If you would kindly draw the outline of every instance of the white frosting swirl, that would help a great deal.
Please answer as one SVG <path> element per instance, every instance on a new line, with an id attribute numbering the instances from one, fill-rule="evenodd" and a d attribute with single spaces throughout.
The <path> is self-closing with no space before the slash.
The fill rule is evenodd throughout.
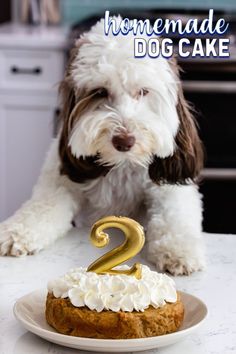
<path id="1" fill-rule="evenodd" d="M 86 269 L 81 267 L 72 269 L 63 276 L 48 283 L 48 291 L 52 293 L 57 298 L 69 298 L 72 304 L 76 307 L 81 307 L 86 306 L 90 309 L 99 312 L 106 310 L 111 310 L 115 312 L 122 311 L 132 312 L 133 311 L 143 311 L 151 305 L 155 308 L 164 306 L 167 301 L 172 303 L 177 301 L 177 295 L 174 281 L 166 275 L 152 271 L 146 266 L 142 264 L 142 278 L 139 280 L 133 276 L 123 275 L 108 275 L 110 274 L 99 275 L 93 272 L 87 272 Z M 128 266 L 120 266 L 115 269 L 128 269 Z"/>

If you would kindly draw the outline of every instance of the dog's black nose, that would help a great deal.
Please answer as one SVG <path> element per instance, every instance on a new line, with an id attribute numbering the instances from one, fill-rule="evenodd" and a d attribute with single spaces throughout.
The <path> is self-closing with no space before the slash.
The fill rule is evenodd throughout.
<path id="1" fill-rule="evenodd" d="M 127 134 L 123 135 L 117 135 L 113 136 L 112 141 L 112 143 L 116 150 L 121 151 L 123 152 L 128 151 L 132 148 L 135 142 L 135 137 L 131 135 L 126 135 Z"/>

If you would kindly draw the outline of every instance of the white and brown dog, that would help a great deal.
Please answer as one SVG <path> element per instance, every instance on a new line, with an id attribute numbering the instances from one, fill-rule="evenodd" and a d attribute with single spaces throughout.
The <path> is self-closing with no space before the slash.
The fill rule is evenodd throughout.
<path id="1" fill-rule="evenodd" d="M 76 42 L 64 80 L 61 85 L 62 103 L 62 125 L 58 136 L 53 142 L 31 199 L 24 204 L 15 214 L 0 225 L 0 254 L 16 256 L 30 254 L 40 251 L 60 237 L 64 236 L 71 228 L 73 219 L 86 209 L 86 218 L 90 223 L 106 215 L 116 215 L 133 216 L 140 205 L 145 205 L 147 218 L 146 233 L 149 260 L 155 263 L 160 271 L 168 271 L 173 274 L 187 274 L 204 268 L 204 255 L 201 230 L 202 214 L 201 197 L 194 182 L 202 165 L 202 150 L 193 119 L 183 95 L 176 64 L 173 60 L 144 58 L 138 59 L 133 57 L 133 36 L 104 36 L 102 20 Z"/>

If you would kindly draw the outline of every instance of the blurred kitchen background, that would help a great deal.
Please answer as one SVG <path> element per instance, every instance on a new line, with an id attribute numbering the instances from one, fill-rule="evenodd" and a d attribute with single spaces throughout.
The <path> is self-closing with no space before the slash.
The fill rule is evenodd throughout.
<path id="1" fill-rule="evenodd" d="M 119 13 L 123 16 L 154 20 L 159 17 L 178 18 L 185 20 L 189 17 L 204 17 L 210 7 L 216 11 L 216 16 L 223 17 L 231 23 L 226 37 L 230 38 L 231 48 L 231 57 L 227 59 L 205 59 L 199 58 L 180 60 L 180 64 L 183 68 L 182 77 L 186 97 L 194 106 L 200 134 L 205 146 L 206 158 L 200 189 L 204 197 L 204 231 L 219 233 L 236 233 L 236 59 L 236 0 L 148 0 L 26 0 L 0 1 L 0 176 L 0 222 L 10 215 L 30 196 L 32 188 L 36 181 L 51 139 L 55 135 L 59 111 L 57 92 L 58 84 L 62 78 L 69 51 L 75 37 L 92 25 L 96 20 L 104 15 L 104 9 L 115 14 Z"/>

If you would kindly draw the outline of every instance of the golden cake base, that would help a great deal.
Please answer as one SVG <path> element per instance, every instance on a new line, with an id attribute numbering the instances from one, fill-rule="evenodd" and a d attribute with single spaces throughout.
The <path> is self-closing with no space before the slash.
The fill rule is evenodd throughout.
<path id="1" fill-rule="evenodd" d="M 168 303 L 164 306 L 156 309 L 151 306 L 143 312 L 121 312 L 106 311 L 98 312 L 85 307 L 74 307 L 68 298 L 64 299 L 55 297 L 49 293 L 47 297 L 46 306 L 46 319 L 48 323 L 60 333 L 73 336 L 102 339 L 125 339 L 149 337 L 162 335 L 174 332 L 179 328 L 183 320 L 184 314 L 184 307 L 179 295 L 176 303 Z"/>

